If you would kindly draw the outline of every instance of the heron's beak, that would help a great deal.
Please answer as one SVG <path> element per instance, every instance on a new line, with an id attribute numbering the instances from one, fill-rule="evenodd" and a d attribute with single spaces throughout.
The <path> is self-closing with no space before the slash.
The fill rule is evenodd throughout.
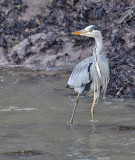
<path id="1" fill-rule="evenodd" d="M 80 35 L 84 33 L 84 31 L 82 30 L 78 30 L 80 31 L 73 32 L 72 35 Z"/>

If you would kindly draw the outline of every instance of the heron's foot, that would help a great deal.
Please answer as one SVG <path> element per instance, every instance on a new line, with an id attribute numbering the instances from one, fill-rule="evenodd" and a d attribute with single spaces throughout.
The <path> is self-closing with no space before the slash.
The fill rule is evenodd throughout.
<path id="1" fill-rule="evenodd" d="M 71 119 L 68 123 L 68 125 L 75 125 Z"/>
<path id="2" fill-rule="evenodd" d="M 98 120 L 94 119 L 90 120 L 89 121 L 95 124 L 96 123 L 98 123 Z"/>

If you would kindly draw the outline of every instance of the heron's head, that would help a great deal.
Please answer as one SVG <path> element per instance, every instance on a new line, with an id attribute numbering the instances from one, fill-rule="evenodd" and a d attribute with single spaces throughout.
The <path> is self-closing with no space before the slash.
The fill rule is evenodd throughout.
<path id="1" fill-rule="evenodd" d="M 80 35 L 90 37 L 97 38 L 102 35 L 101 34 L 101 33 L 99 29 L 97 29 L 99 28 L 93 25 L 91 25 L 87 27 L 86 28 L 72 33 L 74 35 Z"/>

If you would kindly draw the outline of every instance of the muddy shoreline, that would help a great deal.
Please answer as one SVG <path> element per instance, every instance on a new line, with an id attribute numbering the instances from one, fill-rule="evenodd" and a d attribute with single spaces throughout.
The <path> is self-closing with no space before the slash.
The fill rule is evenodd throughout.
<path id="1" fill-rule="evenodd" d="M 72 36 L 71 32 L 85 27 L 91 24 L 98 25 L 103 34 L 104 39 L 104 48 L 103 53 L 109 58 L 111 70 L 111 77 L 107 92 L 108 94 L 120 97 L 135 97 L 135 35 L 134 31 L 135 25 L 135 9 L 134 0 L 119 0 L 111 1 L 79 0 L 38 0 L 40 1 L 32 0 L 27 1 L 25 0 L 2 0 L 0 3 L 0 64 L 1 68 L 8 68 L 21 67 L 27 70 L 38 71 L 42 74 L 46 72 L 46 75 L 54 75 L 70 73 L 72 69 L 78 62 L 92 54 L 92 48 L 94 43 L 93 39 L 85 38 L 87 37 Z"/>

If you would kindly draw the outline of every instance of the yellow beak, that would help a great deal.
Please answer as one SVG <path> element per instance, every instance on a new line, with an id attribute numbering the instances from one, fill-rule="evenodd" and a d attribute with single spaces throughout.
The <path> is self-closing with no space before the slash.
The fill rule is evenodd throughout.
<path id="1" fill-rule="evenodd" d="M 81 30 L 78 31 L 74 32 L 73 31 L 72 35 L 79 35 L 83 33 L 83 31 Z"/>

